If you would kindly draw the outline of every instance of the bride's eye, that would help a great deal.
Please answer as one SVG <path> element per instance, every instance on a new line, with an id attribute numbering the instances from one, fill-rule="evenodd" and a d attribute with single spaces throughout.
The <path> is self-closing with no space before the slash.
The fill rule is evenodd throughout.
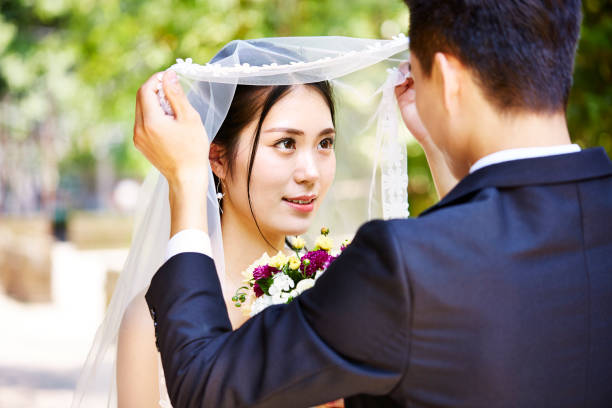
<path id="1" fill-rule="evenodd" d="M 319 146 L 321 149 L 328 150 L 333 148 L 334 142 L 333 138 L 325 138 L 327 139 L 323 139 L 319 144 Z"/>
<path id="2" fill-rule="evenodd" d="M 277 147 L 281 150 L 294 150 L 296 146 L 296 143 L 294 139 L 289 138 L 285 138 L 285 139 L 280 140 L 274 145 Z"/>

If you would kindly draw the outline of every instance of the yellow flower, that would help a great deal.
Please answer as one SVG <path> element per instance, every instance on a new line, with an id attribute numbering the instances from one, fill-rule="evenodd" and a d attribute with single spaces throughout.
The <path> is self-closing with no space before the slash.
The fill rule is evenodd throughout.
<path id="1" fill-rule="evenodd" d="M 280 269 L 287 263 L 287 256 L 283 253 L 279 251 L 278 254 L 271 258 L 268 263 L 269 266 L 272 267 Z"/>
<path id="2" fill-rule="evenodd" d="M 315 243 L 315 247 L 320 249 L 323 250 L 328 251 L 332 248 L 333 244 L 333 241 L 329 237 L 322 235 L 317 238 L 317 239 Z"/>
<path id="3" fill-rule="evenodd" d="M 295 249 L 299 250 L 305 247 L 306 243 L 304 239 L 298 236 L 294 239 L 292 244 Z"/>
<path id="4" fill-rule="evenodd" d="M 301 260 L 295 255 L 293 255 L 289 257 L 289 265 L 290 269 L 295 270 L 297 270 L 301 264 Z"/>

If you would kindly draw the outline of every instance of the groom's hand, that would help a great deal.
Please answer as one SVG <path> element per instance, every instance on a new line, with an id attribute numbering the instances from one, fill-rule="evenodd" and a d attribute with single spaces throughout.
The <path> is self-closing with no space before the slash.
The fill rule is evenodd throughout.
<path id="1" fill-rule="evenodd" d="M 428 147 L 429 144 L 433 144 L 430 135 L 421 120 L 416 107 L 416 93 L 414 87 L 414 81 L 412 77 L 407 77 L 406 80 L 395 88 L 395 93 L 399 108 L 404 122 L 411 133 L 419 143 L 424 147 Z M 407 76 L 410 72 L 410 62 L 404 62 L 399 67 L 400 71 Z"/>
<path id="2" fill-rule="evenodd" d="M 171 210 L 171 236 L 184 229 L 198 229 L 206 231 L 206 196 L 208 184 L 208 168 L 209 146 L 208 136 L 197 111 L 192 107 L 178 82 L 176 73 L 168 70 L 163 76 L 162 82 L 164 92 L 175 114 L 174 117 L 166 115 L 160 105 L 157 93 L 158 74 L 153 75 L 140 88 L 137 95 L 134 131 L 134 144 L 145 156 L 167 179 L 170 190 L 169 194 Z"/>
<path id="3" fill-rule="evenodd" d="M 421 120 L 416 107 L 416 94 L 413 78 L 408 77 L 405 82 L 399 85 L 395 88 L 395 92 L 397 100 L 403 120 L 408 129 L 418 142 L 424 149 L 432 175 L 436 189 L 440 198 L 444 196 L 457 184 L 458 180 L 452 172 L 449 165 L 446 161 L 444 155 L 436 145 Z M 410 64 L 404 61 L 399 68 L 404 74 L 408 74 L 410 70 Z"/>

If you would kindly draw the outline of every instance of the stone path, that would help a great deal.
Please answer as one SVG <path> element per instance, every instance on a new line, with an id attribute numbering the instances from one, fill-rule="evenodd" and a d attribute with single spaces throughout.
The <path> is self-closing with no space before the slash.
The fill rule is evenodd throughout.
<path id="1" fill-rule="evenodd" d="M 69 407 L 78 376 L 96 330 L 103 317 L 105 305 L 104 288 L 106 268 L 122 266 L 128 250 L 98 250 L 80 251 L 68 243 L 56 243 L 53 249 L 52 304 L 24 304 L 7 297 L 0 292 L 0 320 L 2 324 L 0 331 L 0 408 L 48 408 Z M 102 406 L 104 392 L 95 396 Z"/>

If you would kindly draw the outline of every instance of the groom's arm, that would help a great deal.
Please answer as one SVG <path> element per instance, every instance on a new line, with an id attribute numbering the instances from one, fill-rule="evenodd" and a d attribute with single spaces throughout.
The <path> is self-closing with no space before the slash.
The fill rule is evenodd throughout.
<path id="1" fill-rule="evenodd" d="M 174 256 L 155 274 L 146 298 L 153 315 L 169 393 L 174 407 L 232 406 L 307 406 L 361 393 L 386 394 L 399 382 L 407 360 L 410 306 L 407 285 L 402 269 L 400 254 L 387 222 L 373 222 L 362 227 L 352 243 L 313 288 L 288 305 L 270 307 L 245 323 L 239 330 L 232 332 L 212 259 L 202 254 L 185 253 Z"/>

